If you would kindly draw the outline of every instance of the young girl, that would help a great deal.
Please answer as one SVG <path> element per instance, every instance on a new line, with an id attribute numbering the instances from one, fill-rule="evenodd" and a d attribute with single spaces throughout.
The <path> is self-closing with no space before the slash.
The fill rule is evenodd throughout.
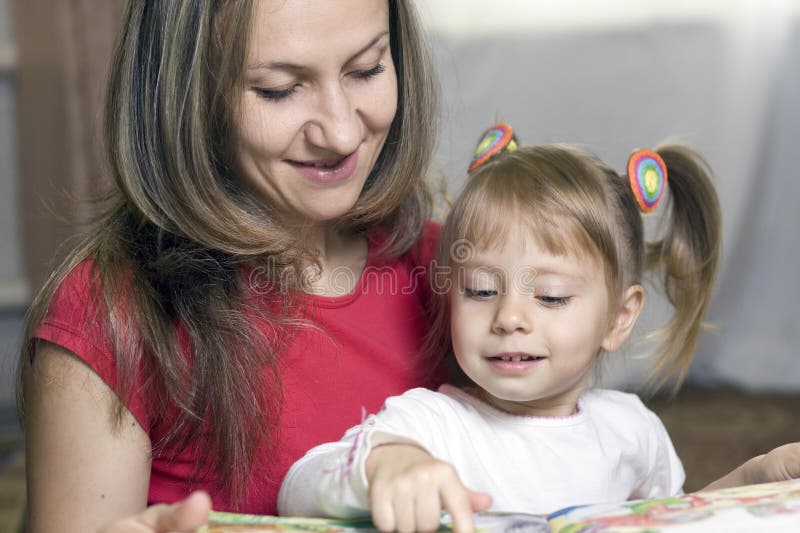
<path id="1" fill-rule="evenodd" d="M 680 493 L 685 474 L 662 423 L 635 395 L 589 387 L 590 379 L 604 353 L 616 351 L 630 334 L 645 301 L 644 273 L 651 270 L 661 281 L 675 312 L 657 349 L 655 369 L 660 377 L 683 376 L 691 361 L 713 285 L 719 257 L 720 209 L 704 160 L 688 148 L 673 146 L 634 152 L 622 176 L 589 152 L 567 145 L 518 147 L 507 124 L 491 128 L 479 145 L 466 186 L 443 226 L 438 268 L 447 282 L 436 286 L 439 306 L 429 347 L 444 354 L 449 346 L 471 385 L 461 388 L 445 385 L 437 393 L 417 388 L 387 401 L 382 411 L 346 433 L 340 442 L 318 446 L 292 467 L 282 486 L 278 509 L 284 514 L 350 516 L 371 513 L 380 530 L 432 530 L 438 525 L 441 508 L 450 510 L 456 530 L 470 529 L 470 509 L 484 507 L 490 494 L 493 510 L 547 513 L 568 505 L 664 496 Z M 655 210 L 669 185 L 671 200 L 667 229 L 658 242 L 644 242 L 642 213 Z"/>

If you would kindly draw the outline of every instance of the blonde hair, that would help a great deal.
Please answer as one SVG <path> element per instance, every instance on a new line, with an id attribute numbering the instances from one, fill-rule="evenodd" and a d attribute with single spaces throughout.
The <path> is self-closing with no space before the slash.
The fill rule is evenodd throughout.
<path id="1" fill-rule="evenodd" d="M 118 424 L 140 368 L 146 367 L 153 419 L 163 419 L 175 405 L 179 412 L 173 431 L 162 442 L 154 443 L 154 454 L 173 445 L 183 449 L 198 439 L 206 413 L 211 413 L 210 446 L 199 451 L 206 470 L 216 472 L 234 504 L 242 497 L 256 445 L 264 440 L 274 447 L 282 396 L 276 360 L 297 327 L 309 326 L 293 318 L 300 301 L 291 301 L 286 290 L 273 292 L 279 311 L 248 307 L 241 265 L 260 266 L 261 288 L 304 289 L 304 278 L 281 275 L 293 269 L 299 273 L 314 256 L 274 210 L 253 200 L 238 180 L 234 124 L 254 8 L 253 0 L 151 2 L 146 0 L 129 0 L 112 61 L 105 110 L 106 153 L 114 186 L 96 223 L 39 292 L 29 312 L 18 372 L 18 405 L 24 415 L 22 375 L 30 369 L 33 336 L 62 280 L 82 262 L 91 259 L 93 284 L 99 297 L 94 305 L 114 347 L 118 374 L 116 418 Z M 406 252 L 419 236 L 432 208 L 425 177 L 435 143 L 438 93 L 423 35 L 410 0 L 389 0 L 391 50 L 398 77 L 398 110 L 379 158 L 354 208 L 337 223 L 340 228 L 363 233 L 379 232 L 388 237 L 380 253 L 394 257 Z M 191 353 L 190 368 L 182 350 L 175 323 L 184 327 Z M 264 319 L 272 331 L 263 334 L 253 326 L 253 316 Z M 269 383 L 262 382 L 265 367 Z"/>
<path id="2" fill-rule="evenodd" d="M 662 340 L 654 351 L 655 361 L 651 376 L 658 385 L 673 376 L 680 383 L 688 370 L 703 324 L 702 319 L 709 302 L 717 272 L 720 250 L 720 210 L 709 167 L 696 151 L 680 146 L 662 146 L 656 149 L 667 165 L 669 190 L 666 230 L 658 241 L 645 243 L 642 217 L 626 176 L 620 175 L 592 154 L 570 145 L 553 144 L 525 147 L 498 155 L 472 173 L 443 225 L 438 264 L 452 272 L 458 261 L 451 249 L 455 243 L 466 242 L 480 249 L 502 243 L 516 224 L 531 229 L 542 246 L 555 255 L 586 255 L 601 259 L 612 309 L 616 309 L 628 287 L 641 283 L 645 271 L 653 271 L 659 278 L 674 312 L 669 322 L 661 332 Z M 434 325 L 425 349 L 432 355 L 450 350 L 448 298 L 440 293 L 435 302 Z"/>

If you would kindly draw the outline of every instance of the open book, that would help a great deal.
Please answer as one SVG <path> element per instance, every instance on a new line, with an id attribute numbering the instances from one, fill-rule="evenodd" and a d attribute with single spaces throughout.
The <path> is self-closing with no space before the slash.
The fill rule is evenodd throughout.
<path id="1" fill-rule="evenodd" d="M 792 481 L 770 483 L 712 491 L 703 491 L 675 497 L 632 501 L 615 504 L 599 504 L 570 507 L 545 516 L 514 513 L 482 513 L 475 516 L 477 531 L 484 533 L 662 533 L 748 533 L 784 531 L 800 531 L 800 478 Z M 369 520 L 342 520 L 311 518 L 296 518 L 219 513 L 213 512 L 211 518 L 211 525 L 200 529 L 197 533 L 245 533 L 295 531 L 326 533 L 368 533 L 376 531 Z M 439 531 L 450 531 L 446 518 Z"/>

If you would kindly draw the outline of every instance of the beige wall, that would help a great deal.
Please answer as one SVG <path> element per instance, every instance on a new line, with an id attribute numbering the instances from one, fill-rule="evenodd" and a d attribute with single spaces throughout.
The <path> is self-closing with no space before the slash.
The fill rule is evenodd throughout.
<path id="1" fill-rule="evenodd" d="M 0 0 L 0 310 L 13 306 L 20 308 L 26 300 L 20 248 L 18 206 L 17 164 L 14 97 L 15 87 L 15 51 L 9 0 Z"/>
<path id="2" fill-rule="evenodd" d="M 70 246 L 68 239 L 89 215 L 89 207 L 86 202 L 104 180 L 100 162 L 100 119 L 107 68 L 122 6 L 122 0 L 17 0 L 13 5 L 17 55 L 17 132 L 22 258 L 30 289 L 35 292 L 41 286 L 53 264 Z"/>

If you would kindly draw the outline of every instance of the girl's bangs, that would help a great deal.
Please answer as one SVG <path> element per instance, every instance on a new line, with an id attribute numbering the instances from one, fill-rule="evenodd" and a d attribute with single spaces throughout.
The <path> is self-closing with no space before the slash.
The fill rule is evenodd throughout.
<path id="1" fill-rule="evenodd" d="M 539 245 L 553 255 L 596 256 L 597 247 L 570 207 L 576 199 L 565 199 L 563 193 L 532 173 L 513 165 L 505 168 L 495 167 L 473 177 L 452 211 L 446 234 L 452 246 L 459 243 L 479 249 L 490 249 L 509 244 L 509 238 L 516 229 L 521 228 L 535 239 Z"/>

